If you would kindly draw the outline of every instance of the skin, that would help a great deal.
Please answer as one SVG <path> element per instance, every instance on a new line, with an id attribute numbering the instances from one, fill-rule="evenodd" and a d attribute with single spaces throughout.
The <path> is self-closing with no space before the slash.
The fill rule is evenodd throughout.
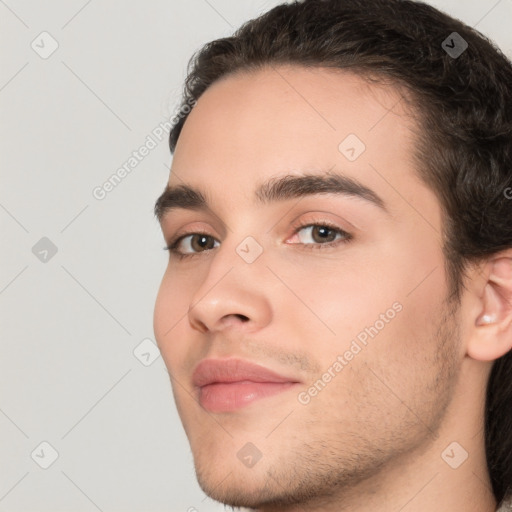
<path id="1" fill-rule="evenodd" d="M 203 189 L 211 202 L 209 212 L 174 210 L 160 220 L 167 244 L 178 234 L 205 231 L 218 243 L 207 252 L 189 237 L 179 246 L 183 252 L 199 252 L 196 257 L 180 260 L 171 254 L 155 304 L 154 329 L 157 342 L 170 375 L 176 404 L 193 453 L 198 481 L 205 493 L 220 502 L 265 511 L 447 511 L 460 510 L 492 512 L 496 507 L 487 472 L 483 440 L 483 412 L 485 388 L 493 360 L 510 350 L 510 309 L 504 306 L 512 288 L 512 266 L 509 252 L 471 268 L 460 304 L 448 303 L 449 287 L 441 245 L 442 215 L 439 200 L 414 172 L 414 124 L 397 87 L 369 84 L 355 74 L 332 70 L 282 66 L 229 76 L 208 88 L 187 118 L 174 155 L 169 185 L 189 184 Z M 191 378 L 194 367 L 204 358 L 244 358 L 301 382 L 297 387 L 233 412 L 209 413 L 200 406 Z M 261 205 L 254 200 L 255 187 L 269 178 L 326 170 L 357 179 L 384 199 L 387 211 L 358 197 L 323 194 Z M 297 393 L 307 391 L 350 347 L 354 338 L 398 302 L 402 309 L 306 404 L 300 403 Z M 351 240 L 327 249 L 310 228 L 295 229 L 296 221 L 320 226 L 324 220 L 351 234 Z M 352 163 L 337 148 L 350 132 L 363 141 L 367 149 Z M 250 265 L 235 250 L 250 235 L 263 247 L 263 253 Z M 236 454 L 249 441 L 263 454 L 252 468 L 243 465 Z M 468 458 L 454 470 L 441 456 L 453 441 L 459 443 L 445 460 Z M 481 315 L 498 312 L 494 325 L 481 325 Z"/>

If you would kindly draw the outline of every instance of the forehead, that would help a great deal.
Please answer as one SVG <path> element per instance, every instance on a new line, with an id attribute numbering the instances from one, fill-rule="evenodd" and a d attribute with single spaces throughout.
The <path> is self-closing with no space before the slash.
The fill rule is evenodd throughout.
<path id="1" fill-rule="evenodd" d="M 344 174 L 357 179 L 372 188 L 389 188 L 388 179 L 406 189 L 422 186 L 414 172 L 413 155 L 415 140 L 412 130 L 415 126 L 404 91 L 395 86 L 372 83 L 351 72 L 321 68 L 306 68 L 288 65 L 241 72 L 227 76 L 210 86 L 200 98 L 184 124 L 173 159 L 169 184 L 178 185 L 185 183 L 225 195 L 236 188 L 239 200 L 250 200 L 257 185 L 269 179 L 293 172 L 342 168 Z"/>

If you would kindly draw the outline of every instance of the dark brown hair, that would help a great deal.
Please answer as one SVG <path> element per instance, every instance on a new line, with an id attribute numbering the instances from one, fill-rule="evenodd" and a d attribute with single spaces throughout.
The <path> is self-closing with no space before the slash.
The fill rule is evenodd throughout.
<path id="1" fill-rule="evenodd" d="M 512 64 L 497 47 L 481 33 L 425 4 L 408 0 L 306 0 L 277 6 L 258 18 L 247 22 L 232 36 L 210 42 L 194 55 L 189 64 L 182 105 L 198 99 L 209 86 L 232 73 L 282 64 L 351 70 L 368 79 L 395 84 L 408 92 L 418 113 L 416 158 L 418 174 L 437 195 L 444 213 L 443 246 L 453 299 L 459 301 L 465 273 L 469 263 L 477 263 L 494 253 L 512 246 L 512 200 L 506 192 L 512 185 Z M 487 389 L 485 432 L 487 461 L 495 497 L 499 502 L 512 487 L 512 351 L 494 363 Z M 170 130 L 169 145 L 173 154 L 187 115 Z M 468 47 L 459 55 L 449 50 L 465 48 L 464 41 Z"/>

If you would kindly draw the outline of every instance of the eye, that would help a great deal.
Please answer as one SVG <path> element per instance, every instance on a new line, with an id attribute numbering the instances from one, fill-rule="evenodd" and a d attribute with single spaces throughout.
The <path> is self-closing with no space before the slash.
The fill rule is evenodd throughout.
<path id="1" fill-rule="evenodd" d="M 299 239 L 299 242 L 292 242 L 292 245 L 300 245 L 307 249 L 318 249 L 331 248 L 343 243 L 347 243 L 352 239 L 352 235 L 336 226 L 324 221 L 314 221 L 306 224 L 301 224 L 294 227 L 294 232 L 293 236 Z M 187 233 L 177 237 L 168 246 L 164 248 L 180 259 L 198 256 L 219 246 L 219 242 L 209 234 L 198 232 Z M 309 234 L 304 235 L 300 235 L 301 231 L 309 230 Z"/>
<path id="2" fill-rule="evenodd" d="M 214 243 L 217 242 L 213 237 L 205 233 L 196 232 L 198 233 L 190 233 L 180 236 L 174 240 L 166 247 L 164 249 L 168 250 L 179 258 L 183 258 L 193 256 L 212 249 L 215 247 Z"/>
<path id="3" fill-rule="evenodd" d="M 348 233 L 340 228 L 324 221 L 315 221 L 296 226 L 294 235 L 299 241 L 298 243 L 309 249 L 322 249 L 328 247 L 333 247 L 345 242 L 346 243 L 353 237 Z"/>

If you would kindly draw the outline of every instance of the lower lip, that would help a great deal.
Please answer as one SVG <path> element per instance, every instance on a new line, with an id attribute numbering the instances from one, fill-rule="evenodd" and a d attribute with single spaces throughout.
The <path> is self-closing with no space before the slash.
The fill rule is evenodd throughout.
<path id="1" fill-rule="evenodd" d="M 200 388 L 199 399 L 201 406 L 211 412 L 228 412 L 237 410 L 250 404 L 260 399 L 272 396 L 285 391 L 295 384 L 291 382 L 278 383 L 264 382 L 240 381 L 229 383 L 217 383 L 206 385 Z"/>

